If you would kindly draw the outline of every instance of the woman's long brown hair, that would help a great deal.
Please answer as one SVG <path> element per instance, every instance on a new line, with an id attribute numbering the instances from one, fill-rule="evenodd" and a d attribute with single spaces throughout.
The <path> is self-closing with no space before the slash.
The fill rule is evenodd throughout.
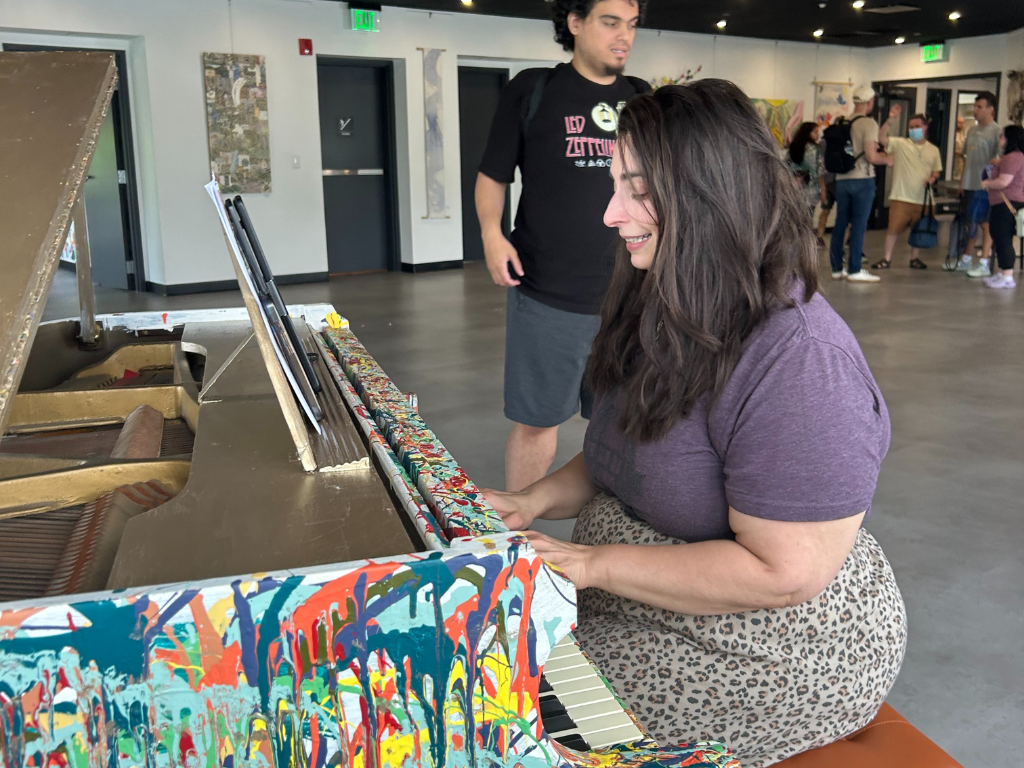
<path id="1" fill-rule="evenodd" d="M 809 301 L 817 290 L 816 248 L 811 221 L 764 122 L 740 88 L 725 80 L 704 79 L 685 86 L 666 86 L 631 100 L 619 116 L 619 148 L 647 185 L 645 202 L 657 221 L 658 239 L 654 260 L 648 271 L 633 268 L 628 251 L 621 246 L 588 369 L 588 383 L 599 395 L 621 390 L 625 397 L 620 427 L 629 438 L 646 443 L 661 438 L 704 397 L 718 398 L 736 366 L 745 339 L 773 308 L 793 305 L 794 281 L 802 281 L 803 301 Z"/>

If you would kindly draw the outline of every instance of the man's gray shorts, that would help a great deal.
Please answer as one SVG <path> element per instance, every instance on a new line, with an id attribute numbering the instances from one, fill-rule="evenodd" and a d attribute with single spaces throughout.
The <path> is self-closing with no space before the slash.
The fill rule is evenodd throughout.
<path id="1" fill-rule="evenodd" d="M 589 396 L 583 391 L 582 382 L 593 341 L 600 327 L 600 315 L 580 314 L 557 309 L 527 297 L 515 288 L 509 288 L 507 299 L 505 367 L 504 388 L 505 416 L 512 421 L 529 426 L 543 428 L 558 426 L 580 411 L 582 394 L 584 415 L 589 417 Z"/>

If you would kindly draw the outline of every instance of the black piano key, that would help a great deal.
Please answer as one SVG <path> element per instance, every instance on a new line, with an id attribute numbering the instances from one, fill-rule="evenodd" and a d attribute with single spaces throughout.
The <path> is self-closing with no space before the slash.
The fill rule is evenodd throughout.
<path id="1" fill-rule="evenodd" d="M 554 739 L 560 744 L 566 747 L 579 751 L 590 751 L 591 748 L 587 741 L 579 734 L 570 734 L 565 736 Z"/>
<path id="2" fill-rule="evenodd" d="M 553 689 L 551 685 L 547 682 L 543 674 L 540 679 L 539 688 L 539 693 L 542 694 L 549 693 L 553 693 Z"/>
<path id="3" fill-rule="evenodd" d="M 549 717 L 542 717 L 545 729 L 549 734 L 556 733 L 577 728 L 577 726 L 568 714 Z"/>
<path id="4" fill-rule="evenodd" d="M 556 698 L 551 698 L 545 699 L 540 702 L 540 710 L 542 718 L 546 722 L 551 717 L 568 714 L 566 710 Z"/>

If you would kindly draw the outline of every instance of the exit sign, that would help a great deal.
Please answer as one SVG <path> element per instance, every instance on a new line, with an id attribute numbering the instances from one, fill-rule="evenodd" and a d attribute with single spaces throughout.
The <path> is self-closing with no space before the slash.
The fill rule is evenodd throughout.
<path id="1" fill-rule="evenodd" d="M 355 31 L 364 31 L 377 32 L 380 28 L 380 12 L 376 10 L 350 7 L 351 21 L 351 29 Z"/>
<path id="2" fill-rule="evenodd" d="M 948 62 L 948 49 L 944 43 L 922 44 L 920 48 L 921 54 L 921 60 L 923 63 Z"/>

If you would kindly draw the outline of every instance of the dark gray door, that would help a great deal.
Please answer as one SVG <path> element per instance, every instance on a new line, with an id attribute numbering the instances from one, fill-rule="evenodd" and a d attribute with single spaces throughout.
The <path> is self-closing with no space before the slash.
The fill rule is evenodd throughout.
<path id="1" fill-rule="evenodd" d="M 126 264 L 124 225 L 122 218 L 121 188 L 115 143 L 115 129 L 112 109 L 106 115 L 88 171 L 84 192 L 93 282 L 99 285 L 127 290 L 129 286 Z"/>
<path id="2" fill-rule="evenodd" d="M 391 62 L 372 62 L 318 57 L 318 77 L 323 183 L 329 272 L 333 274 L 388 270 L 397 264 L 393 195 L 393 124 L 391 106 Z"/>
<path id="3" fill-rule="evenodd" d="M 142 257 L 142 246 L 137 184 L 134 163 L 126 55 L 123 50 L 106 50 L 114 55 L 118 74 L 118 82 L 88 172 L 84 194 L 91 256 L 93 282 L 109 287 L 140 291 L 146 289 Z M 72 47 L 39 46 L 4 43 L 0 48 L 5 51 L 68 51 L 101 50 Z"/>
<path id="4" fill-rule="evenodd" d="M 885 85 L 875 88 L 878 92 L 875 102 L 875 112 L 873 116 L 880 126 L 887 121 L 890 108 L 897 104 L 902 108 L 898 125 L 891 126 L 890 135 L 896 137 L 906 137 L 909 118 L 916 112 L 917 89 L 912 87 Z M 871 229 L 880 229 L 888 226 L 888 193 L 892 183 L 892 168 L 884 166 L 876 166 L 876 194 L 868 226 Z"/>
<path id="5" fill-rule="evenodd" d="M 458 68 L 462 210 L 463 256 L 465 261 L 482 260 L 484 256 L 480 227 L 475 207 L 474 197 L 478 168 L 483 156 L 501 91 L 509 79 L 507 69 L 471 67 Z M 507 238 L 510 230 L 510 198 L 507 192 L 505 210 L 502 220 L 502 229 Z"/>
<path id="6" fill-rule="evenodd" d="M 928 88 L 926 92 L 926 115 L 929 121 L 928 132 L 928 140 L 939 148 L 944 166 L 947 155 L 949 133 L 950 129 L 952 105 L 952 89 L 944 89 Z"/>

